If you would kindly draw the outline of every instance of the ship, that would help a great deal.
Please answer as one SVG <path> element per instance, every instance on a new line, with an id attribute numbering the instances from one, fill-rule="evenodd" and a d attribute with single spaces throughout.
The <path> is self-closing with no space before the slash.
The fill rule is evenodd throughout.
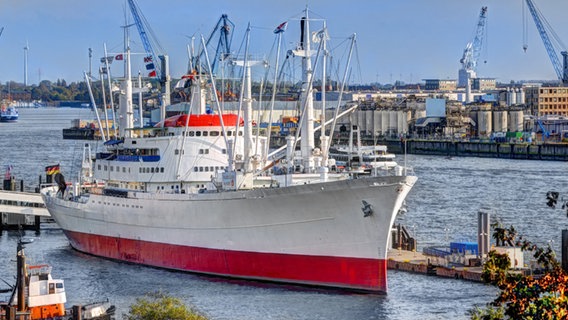
<path id="1" fill-rule="evenodd" d="M 323 121 L 319 128 L 315 126 L 313 106 L 311 35 L 307 8 L 301 23 L 300 45 L 294 50 L 303 65 L 302 113 L 296 134 L 288 136 L 286 145 L 273 151 L 268 147 L 269 138 L 253 134 L 250 69 L 253 63 L 245 59 L 239 63 L 244 70 L 243 113 L 223 111 L 217 99 L 210 103 L 217 106 L 212 114 L 203 99 L 208 96 L 215 98 L 217 94 L 206 95 L 199 90 L 209 87 L 211 72 L 197 74 L 192 85 L 196 105 L 181 114 L 163 120 L 152 128 L 133 129 L 132 113 L 129 48 L 125 45 L 124 74 L 121 90 L 119 138 L 105 141 L 106 150 L 89 157 L 90 147 L 84 150 L 82 180 L 68 185 L 62 176 L 55 176 L 57 184 L 41 190 L 46 207 L 76 250 L 105 258 L 156 267 L 224 277 L 384 294 L 387 290 L 387 251 L 395 218 L 417 178 L 409 175 L 372 176 L 334 170 L 335 161 L 329 157 L 329 136 L 320 134 L 320 147 L 315 147 L 314 132 L 332 121 Z"/>
<path id="2" fill-rule="evenodd" d="M 17 122 L 19 118 L 19 114 L 16 108 L 12 106 L 2 106 L 0 109 L 0 122 Z"/>

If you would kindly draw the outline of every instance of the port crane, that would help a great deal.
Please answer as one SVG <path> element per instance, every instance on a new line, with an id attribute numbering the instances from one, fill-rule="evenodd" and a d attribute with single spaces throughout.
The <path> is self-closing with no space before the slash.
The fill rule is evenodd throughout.
<path id="1" fill-rule="evenodd" d="M 128 0 L 128 4 L 133 18 L 141 39 L 146 55 L 144 60 L 148 77 L 159 79 L 162 89 L 162 95 L 161 100 L 163 105 L 168 105 L 170 100 L 170 82 L 168 69 L 168 60 L 166 55 L 157 56 L 149 36 L 147 30 L 151 31 L 147 22 L 143 16 L 138 6 L 134 0 Z M 160 47 L 155 37 L 153 37 L 153 42 L 159 49 Z"/>
<path id="2" fill-rule="evenodd" d="M 551 61 L 559 80 L 564 84 L 568 84 L 568 52 L 564 49 L 565 47 L 548 22 L 535 5 L 532 0 L 525 0 L 528 8 L 533 18 L 534 22 L 542 40 L 548 55 Z M 525 52 L 528 47 L 526 40 L 526 35 L 524 35 L 525 41 L 523 48 Z M 562 56 L 562 64 L 556 52 L 562 50 L 560 53 Z"/>
<path id="3" fill-rule="evenodd" d="M 460 61 L 462 67 L 459 71 L 459 81 L 458 86 L 465 87 L 468 85 L 468 80 L 476 77 L 476 69 L 482 46 L 486 31 L 487 7 L 485 6 L 481 8 L 474 38 L 472 41 L 467 43 Z"/>
<path id="4" fill-rule="evenodd" d="M 205 42 L 205 46 L 200 49 L 198 54 L 192 54 L 190 60 L 189 73 L 195 70 L 199 72 L 207 70 L 208 69 L 200 64 L 205 63 L 205 51 L 217 33 L 219 34 L 214 58 L 211 61 L 211 70 L 214 75 L 218 61 L 223 61 L 230 57 L 231 53 L 231 46 L 233 34 L 233 30 L 235 26 L 234 23 L 229 20 L 227 14 L 222 14 L 212 31 Z"/>

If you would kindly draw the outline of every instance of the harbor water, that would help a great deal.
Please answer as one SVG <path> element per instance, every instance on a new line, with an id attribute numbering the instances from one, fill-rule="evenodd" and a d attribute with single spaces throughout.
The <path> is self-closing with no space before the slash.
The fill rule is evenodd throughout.
<path id="1" fill-rule="evenodd" d="M 214 319 L 467 319 L 469 310 L 477 306 L 482 306 L 494 299 L 497 291 L 494 287 L 478 283 L 440 278 L 388 270 L 388 295 L 359 294 L 294 286 L 232 280 L 164 270 L 102 259 L 77 252 L 70 247 L 62 231 L 54 225 L 44 228 L 38 236 L 32 231 L 26 231 L 26 236 L 37 237 L 34 242 L 26 245 L 26 254 L 33 263 L 47 263 L 53 266 L 52 276 L 65 280 L 68 306 L 108 299 L 117 307 L 118 316 L 128 311 L 128 307 L 145 293 L 162 291 L 178 298 Z M 476 241 L 477 211 L 486 207 L 491 213 L 492 221 L 498 221 L 505 226 L 513 226 L 528 239 L 542 246 L 551 245 L 559 253 L 561 230 L 568 226 L 566 211 L 546 207 L 546 191 L 557 190 L 563 195 L 568 191 L 565 173 L 568 165 L 564 162 L 469 158 L 451 158 L 413 155 L 407 157 L 406 162 L 420 179 L 406 200 L 408 211 L 398 217 L 396 222 L 404 225 L 417 237 L 419 250 L 426 246 L 440 246 L 453 241 Z M 84 143 L 92 143 L 94 149 L 102 143 L 62 139 L 62 129 L 71 126 L 71 120 L 78 118 L 93 120 L 95 115 L 87 109 L 55 108 L 33 109 L 20 109 L 20 120 L 16 123 L 0 123 L 0 162 L 2 173 L 9 164 L 16 179 L 24 179 L 26 189 L 32 190 L 37 186 L 46 166 L 60 164 L 67 181 L 73 181 L 78 174 Z M 16 272 L 15 258 L 17 231 L 4 231 L 0 238 L 0 279 L 13 284 Z M 403 156 L 397 156 L 398 163 L 403 163 Z M 0 289 L 6 288 L 4 282 L 0 280 Z M 0 296 L 0 300 L 6 300 L 8 295 Z"/>

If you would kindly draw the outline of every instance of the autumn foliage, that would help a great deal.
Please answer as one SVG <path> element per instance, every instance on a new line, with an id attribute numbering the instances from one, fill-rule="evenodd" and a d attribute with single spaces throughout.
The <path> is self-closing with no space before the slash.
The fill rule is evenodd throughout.
<path id="1" fill-rule="evenodd" d="M 528 275 L 509 269 L 510 261 L 508 256 L 491 251 L 483 268 L 482 279 L 497 286 L 501 290 L 497 298 L 485 309 L 478 309 L 472 312 L 472 319 L 568 319 L 568 299 L 566 295 L 568 283 L 568 275 L 561 267 L 556 258 L 552 248 L 541 248 L 518 235 L 513 227 L 506 229 L 495 226 L 493 236 L 497 244 L 519 246 L 524 251 L 530 251 L 541 268 L 540 273 Z"/>

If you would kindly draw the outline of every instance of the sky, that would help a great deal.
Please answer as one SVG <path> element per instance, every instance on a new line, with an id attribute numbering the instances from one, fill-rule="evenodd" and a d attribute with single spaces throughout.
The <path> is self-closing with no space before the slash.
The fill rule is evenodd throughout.
<path id="1" fill-rule="evenodd" d="M 311 16 L 326 20 L 330 36 L 330 43 L 340 57 L 345 57 L 345 40 L 355 32 L 357 36 L 357 47 L 352 63 L 353 69 L 349 81 L 357 83 L 392 83 L 396 80 L 414 84 L 425 79 L 457 79 L 461 56 L 467 42 L 473 41 L 481 7 L 488 6 L 486 34 L 477 69 L 478 77 L 494 78 L 499 82 L 526 80 L 555 80 L 557 77 L 531 17 L 526 10 L 527 52 L 523 52 L 523 0 L 364 0 L 360 1 L 330 0 L 225 0 L 203 1 L 173 0 L 135 0 L 162 49 L 170 57 L 171 77 L 178 78 L 186 73 L 188 60 L 187 47 L 193 37 L 208 37 L 222 14 L 226 14 L 235 25 L 232 50 L 236 51 L 242 47 L 245 31 L 250 22 L 251 28 L 249 53 L 268 57 L 275 42 L 274 27 L 285 21 L 290 22 L 283 38 L 283 45 L 291 49 L 297 40 L 298 20 L 307 5 Z M 9 81 L 24 82 L 24 47 L 28 45 L 28 84 L 36 84 L 41 80 L 83 81 L 83 72 L 89 71 L 88 48 L 93 50 L 92 69 L 96 72 L 106 44 L 109 53 L 121 53 L 123 46 L 123 25 L 133 22 L 125 0 L 0 0 L 0 27 L 4 27 L 0 40 L 0 84 Z M 565 16 L 568 11 L 568 0 L 533 0 L 561 40 L 568 39 Z M 142 52 L 143 48 L 136 28 L 131 28 L 132 52 Z"/>

